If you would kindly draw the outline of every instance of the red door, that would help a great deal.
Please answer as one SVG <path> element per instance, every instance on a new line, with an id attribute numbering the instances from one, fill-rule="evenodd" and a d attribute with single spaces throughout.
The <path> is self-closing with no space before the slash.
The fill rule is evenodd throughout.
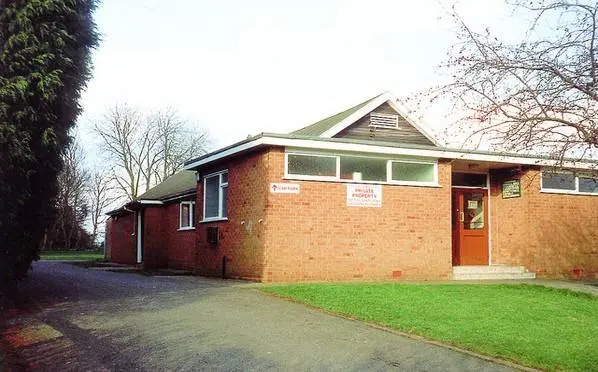
<path id="1" fill-rule="evenodd" d="M 453 189 L 452 207 L 453 211 L 452 215 L 453 221 L 453 265 L 488 265 L 488 191 L 485 189 Z"/>

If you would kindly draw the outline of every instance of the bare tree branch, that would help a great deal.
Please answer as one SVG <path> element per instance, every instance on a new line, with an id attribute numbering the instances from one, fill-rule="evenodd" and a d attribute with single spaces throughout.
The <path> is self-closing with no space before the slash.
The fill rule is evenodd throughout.
<path id="1" fill-rule="evenodd" d="M 88 195 L 91 229 L 91 240 L 93 244 L 97 243 L 100 227 L 105 221 L 105 213 L 110 206 L 116 201 L 118 197 L 115 193 L 114 187 L 112 183 L 112 179 L 108 173 L 104 170 L 95 170 L 90 177 L 88 188 Z"/>
<path id="2" fill-rule="evenodd" d="M 208 141 L 206 132 L 193 127 L 181 118 L 175 109 L 171 108 L 160 110 L 150 115 L 145 116 L 125 104 L 115 106 L 109 109 L 102 122 L 95 126 L 95 131 L 102 140 L 102 148 L 107 156 L 106 161 L 112 165 L 111 179 L 123 195 L 127 195 L 128 200 L 134 200 L 142 193 L 142 189 L 146 191 L 181 169 L 184 161 L 194 156 L 205 153 Z"/>
<path id="3" fill-rule="evenodd" d="M 516 14 L 532 16 L 525 38 L 515 43 L 508 43 L 500 40 L 489 31 L 477 32 L 468 26 L 453 7 L 452 16 L 458 29 L 459 43 L 454 46 L 446 61 L 440 67 L 452 76 L 451 83 L 430 89 L 426 94 L 416 97 L 417 103 L 446 101 L 450 102 L 458 119 L 452 127 L 456 132 L 467 134 L 464 146 L 484 142 L 499 150 L 539 153 L 561 159 L 565 157 L 595 157 L 598 149 L 598 93 L 596 31 L 598 2 L 587 1 L 545 0 L 533 1 L 515 0 L 509 2 Z"/>

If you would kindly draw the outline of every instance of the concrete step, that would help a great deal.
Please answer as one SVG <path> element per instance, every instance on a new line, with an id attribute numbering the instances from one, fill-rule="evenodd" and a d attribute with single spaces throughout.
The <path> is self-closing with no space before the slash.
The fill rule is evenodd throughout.
<path id="1" fill-rule="evenodd" d="M 535 279 L 536 274 L 532 272 L 529 272 L 522 266 L 492 265 L 486 266 L 453 266 L 453 280 L 514 280 Z"/>
<path id="2" fill-rule="evenodd" d="M 492 265 L 491 265 L 466 265 L 462 266 L 453 266 L 453 273 L 466 274 L 491 273 L 525 273 L 526 271 L 523 266 Z"/>
<path id="3" fill-rule="evenodd" d="M 519 280 L 534 279 L 536 278 L 536 274 L 532 272 L 526 272 L 522 273 L 496 273 L 458 274 L 453 273 L 453 280 Z"/>

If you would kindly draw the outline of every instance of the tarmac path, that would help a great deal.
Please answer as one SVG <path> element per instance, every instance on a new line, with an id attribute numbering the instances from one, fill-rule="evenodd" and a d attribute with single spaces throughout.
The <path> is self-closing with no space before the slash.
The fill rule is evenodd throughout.
<path id="1" fill-rule="evenodd" d="M 2 313 L 0 336 L 11 351 L 11 361 L 19 360 L 21 365 L 12 368 L 60 371 L 136 371 L 188 370 L 233 371 L 263 370 L 370 371 L 404 370 L 411 371 L 507 371 L 508 367 L 440 346 L 377 329 L 366 324 L 341 318 L 298 304 L 267 296 L 241 282 L 195 277 L 161 277 L 87 269 L 60 262 L 41 261 L 35 263 L 30 277 L 21 284 L 21 302 L 18 309 Z"/>

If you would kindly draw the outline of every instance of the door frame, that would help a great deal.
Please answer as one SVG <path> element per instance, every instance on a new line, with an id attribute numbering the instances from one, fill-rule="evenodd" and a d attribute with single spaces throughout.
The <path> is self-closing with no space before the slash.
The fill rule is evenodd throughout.
<path id="1" fill-rule="evenodd" d="M 143 216 L 143 209 L 141 209 L 136 212 L 136 234 L 137 232 L 136 241 L 136 263 L 139 264 L 143 263 L 143 222 L 142 224 Z"/>
<path id="2" fill-rule="evenodd" d="M 452 201 L 453 197 L 453 189 L 462 189 L 466 190 L 481 189 L 486 190 L 488 194 L 487 206 L 487 216 L 488 234 L 487 238 L 488 254 L 488 266 L 492 265 L 492 229 L 491 212 L 492 208 L 491 204 L 492 200 L 491 193 L 490 171 L 472 171 L 459 170 L 455 171 L 452 171 L 452 173 L 459 173 L 482 174 L 486 175 L 486 186 L 484 187 L 459 186 L 451 184 L 451 252 L 451 263 L 452 265 L 453 243 L 453 232 L 452 227 L 453 209 L 452 211 L 453 205 Z"/>

